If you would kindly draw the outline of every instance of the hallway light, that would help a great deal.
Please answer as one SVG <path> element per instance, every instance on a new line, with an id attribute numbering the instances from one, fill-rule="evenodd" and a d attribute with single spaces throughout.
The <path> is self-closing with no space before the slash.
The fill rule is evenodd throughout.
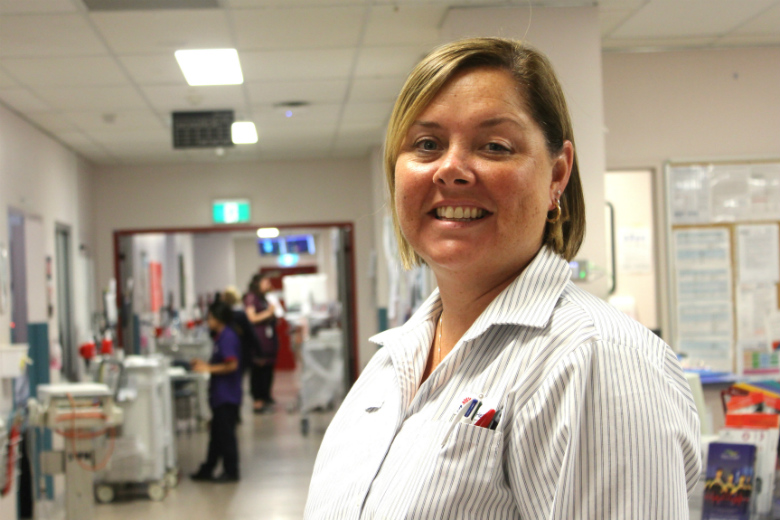
<path id="1" fill-rule="evenodd" d="M 237 51 L 233 49 L 201 49 L 197 50 L 179 50 L 174 53 L 186 80 L 190 86 L 222 85 L 234 85 L 243 83 L 243 77 Z"/>
<path id="2" fill-rule="evenodd" d="M 258 139 L 256 128 L 253 122 L 234 122 L 231 128 L 233 144 L 252 144 L 257 143 Z"/>
<path id="3" fill-rule="evenodd" d="M 259 228 L 257 231 L 257 238 L 274 238 L 278 237 L 280 233 L 278 228 Z"/>

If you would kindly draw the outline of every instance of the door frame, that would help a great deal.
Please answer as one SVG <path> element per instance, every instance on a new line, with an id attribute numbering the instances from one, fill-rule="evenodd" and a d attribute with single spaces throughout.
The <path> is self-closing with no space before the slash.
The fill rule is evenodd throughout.
<path id="1" fill-rule="evenodd" d="M 350 288 L 348 293 L 350 312 L 351 330 L 344 333 L 352 337 L 348 359 L 348 372 L 351 376 L 351 382 L 355 381 L 359 375 L 358 358 L 357 325 L 356 272 L 354 238 L 354 222 L 347 222 L 303 223 L 275 224 L 250 224 L 219 226 L 147 228 L 121 229 L 113 231 L 114 274 L 116 281 L 116 302 L 119 312 L 116 329 L 117 335 L 117 343 L 124 346 L 122 341 L 123 319 L 123 289 L 120 274 L 121 265 L 120 256 L 120 242 L 122 238 L 145 234 L 226 233 L 254 231 L 260 228 L 294 229 L 309 228 L 319 229 L 336 227 L 347 230 L 347 243 L 345 248 L 347 256 L 349 271 L 348 275 Z"/>

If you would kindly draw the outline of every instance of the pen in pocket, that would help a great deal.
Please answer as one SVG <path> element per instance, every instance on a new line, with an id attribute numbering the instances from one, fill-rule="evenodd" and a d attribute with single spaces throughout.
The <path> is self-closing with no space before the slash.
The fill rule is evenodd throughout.
<path id="1" fill-rule="evenodd" d="M 466 403 L 462 406 L 454 417 L 450 420 L 450 424 L 442 440 L 442 448 L 446 445 L 447 440 L 457 424 L 460 423 L 463 418 L 468 416 L 469 412 L 475 407 L 477 400 L 472 398 L 470 401 Z"/>
<path id="2" fill-rule="evenodd" d="M 500 410 L 496 411 L 488 427 L 488 429 L 492 430 L 496 429 L 500 421 L 502 413 L 502 409 L 498 409 Z"/>

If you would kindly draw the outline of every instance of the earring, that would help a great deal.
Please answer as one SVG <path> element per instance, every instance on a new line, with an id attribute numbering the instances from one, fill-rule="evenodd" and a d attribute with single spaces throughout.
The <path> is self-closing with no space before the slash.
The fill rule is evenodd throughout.
<path id="1" fill-rule="evenodd" d="M 554 211 L 554 215 L 551 219 L 548 211 L 548 216 L 546 219 L 547 222 L 553 224 L 557 223 L 561 219 L 562 212 L 559 198 L 555 202 L 555 209 L 550 211 Z"/>

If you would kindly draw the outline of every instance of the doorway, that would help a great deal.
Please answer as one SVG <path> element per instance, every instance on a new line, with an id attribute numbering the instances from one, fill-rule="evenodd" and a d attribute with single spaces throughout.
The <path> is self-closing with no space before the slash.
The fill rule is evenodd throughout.
<path id="1" fill-rule="evenodd" d="M 655 255 L 657 239 L 655 229 L 653 172 L 648 170 L 614 171 L 605 174 L 605 199 L 612 210 L 612 218 L 607 220 L 607 232 L 608 242 L 612 242 L 608 250 L 608 255 L 611 259 L 613 282 L 613 290 L 610 302 L 650 329 L 659 333 L 659 307 L 657 285 L 657 259 Z"/>
<path id="2" fill-rule="evenodd" d="M 27 343 L 28 337 L 28 314 L 27 291 L 26 257 L 25 222 L 24 213 L 13 209 L 8 209 L 9 235 L 10 284 L 11 292 L 11 343 Z"/>
<path id="3" fill-rule="evenodd" d="M 74 381 L 78 380 L 78 368 L 75 350 L 72 281 L 72 253 L 71 230 L 69 226 L 57 224 L 55 230 L 57 311 L 58 322 L 59 340 L 63 355 L 62 364 L 63 375 L 69 380 Z"/>
<path id="4" fill-rule="evenodd" d="M 244 226 L 116 231 L 114 235 L 117 288 L 117 303 L 120 310 L 117 330 L 119 343 L 129 353 L 143 350 L 150 332 L 166 334 L 166 323 L 190 323 L 204 317 L 207 305 L 216 292 L 233 285 L 242 291 L 252 274 L 262 271 L 281 270 L 292 267 L 318 266 L 316 272 L 329 273 L 322 289 L 328 302 L 318 302 L 338 312 L 338 319 L 327 322 L 337 324 L 343 335 L 342 358 L 347 390 L 358 374 L 356 331 L 357 323 L 355 299 L 355 269 L 353 223 L 318 223 L 312 224 L 277 225 L 272 228 L 280 235 L 269 243 L 257 235 L 258 225 Z M 151 277 L 146 270 L 161 264 L 162 292 L 167 295 L 164 312 L 156 312 L 144 302 L 143 293 L 152 290 Z M 294 318 L 300 313 L 293 312 L 289 317 Z"/>

